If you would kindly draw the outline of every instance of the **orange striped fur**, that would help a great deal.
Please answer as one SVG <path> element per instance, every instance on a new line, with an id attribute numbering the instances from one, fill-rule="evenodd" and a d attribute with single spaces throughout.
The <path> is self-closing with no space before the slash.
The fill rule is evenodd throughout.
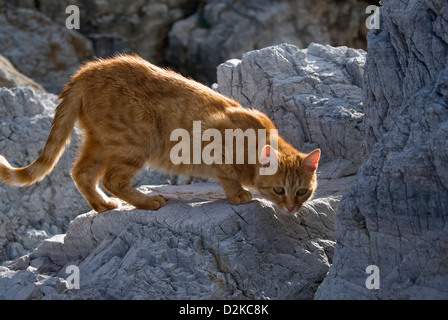
<path id="1" fill-rule="evenodd" d="M 75 123 L 83 130 L 83 141 L 72 171 L 72 176 L 78 188 L 93 209 L 99 212 L 120 207 L 120 200 L 105 195 L 98 187 L 100 180 L 105 189 L 116 197 L 138 208 L 147 209 L 157 209 L 165 204 L 166 200 L 161 196 L 148 196 L 131 187 L 131 179 L 145 164 L 173 173 L 209 177 L 220 182 L 230 202 L 236 204 L 248 202 L 253 197 L 245 187 L 255 189 L 265 198 L 273 202 L 285 212 L 293 212 L 299 209 L 303 202 L 311 197 L 317 185 L 315 172 L 320 155 L 319 149 L 303 155 L 279 136 L 277 149 L 278 169 L 274 175 L 259 175 L 260 164 L 173 164 L 170 158 L 170 151 L 177 142 L 169 139 L 174 129 L 183 128 L 191 133 L 193 121 L 201 121 L 202 129 L 215 128 L 224 134 L 225 129 L 275 129 L 274 125 L 268 117 L 259 111 L 244 108 L 235 101 L 219 94 L 207 87 L 172 71 L 157 67 L 135 55 L 119 55 L 109 59 L 100 59 L 87 63 L 81 67 L 59 96 L 61 102 L 56 109 L 49 136 L 41 155 L 29 166 L 22 168 L 12 168 L 4 157 L 0 155 L 0 179 L 5 183 L 18 186 L 27 186 L 43 179 L 53 169 L 70 140 Z"/>

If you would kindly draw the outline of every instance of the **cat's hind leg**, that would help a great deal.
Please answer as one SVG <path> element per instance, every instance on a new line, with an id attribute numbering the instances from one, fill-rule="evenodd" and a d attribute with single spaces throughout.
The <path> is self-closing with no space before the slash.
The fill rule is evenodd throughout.
<path id="1" fill-rule="evenodd" d="M 98 212 L 101 212 L 114 209 L 120 207 L 120 201 L 117 199 L 109 198 L 98 188 L 98 184 L 105 171 L 104 164 L 103 151 L 99 145 L 91 142 L 92 141 L 85 141 L 82 151 L 72 170 L 72 177 L 78 189 L 93 209 Z"/>
<path id="2" fill-rule="evenodd" d="M 142 168 L 143 163 L 140 163 L 134 159 L 126 159 L 114 158 L 113 164 L 109 164 L 102 181 L 103 185 L 106 190 L 118 198 L 140 209 L 153 210 L 157 210 L 166 203 L 165 199 L 160 196 L 148 196 L 142 193 L 131 186 L 131 180 L 136 173 Z"/>

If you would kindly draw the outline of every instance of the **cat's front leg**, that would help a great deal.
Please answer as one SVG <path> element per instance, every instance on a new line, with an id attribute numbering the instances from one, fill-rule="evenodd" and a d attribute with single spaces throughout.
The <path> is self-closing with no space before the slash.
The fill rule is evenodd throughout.
<path id="1" fill-rule="evenodd" d="M 232 193 L 234 195 L 229 195 L 226 191 L 226 195 L 229 201 L 233 204 L 241 204 L 249 202 L 252 200 L 252 196 L 251 192 L 241 187 L 241 190 L 237 193 L 236 194 Z"/>
<path id="2" fill-rule="evenodd" d="M 214 167 L 215 171 L 215 174 L 220 183 L 224 190 L 227 198 L 232 204 L 241 204 L 246 203 L 252 200 L 252 195 L 250 191 L 246 190 L 238 179 L 237 175 L 234 169 L 231 165 L 218 165 Z"/>

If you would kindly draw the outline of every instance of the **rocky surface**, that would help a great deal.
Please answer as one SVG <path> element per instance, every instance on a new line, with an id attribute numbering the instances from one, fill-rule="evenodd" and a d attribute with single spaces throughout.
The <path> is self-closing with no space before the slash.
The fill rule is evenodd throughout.
<path id="1" fill-rule="evenodd" d="M 327 272 L 333 253 L 333 226 L 337 197 L 316 198 L 305 205 L 298 215 L 292 216 L 276 215 L 272 205 L 259 198 L 245 205 L 230 205 L 218 184 L 200 183 L 187 186 L 159 186 L 143 187 L 141 191 L 161 193 L 169 199 L 168 203 L 156 212 L 139 210 L 126 206 L 121 209 L 98 214 L 93 211 L 79 216 L 72 222 L 66 234 L 56 236 L 47 240 L 31 254 L 18 259 L 7 267 L 0 268 L 0 298 L 45 299 L 310 299 Z M 66 273 L 70 264 L 79 267 L 79 289 L 67 290 L 66 286 L 70 272 Z"/>
<path id="2" fill-rule="evenodd" d="M 336 46 L 345 45 L 356 48 L 366 48 L 366 37 L 365 19 L 369 16 L 365 12 L 368 4 L 378 4 L 376 0 L 337 0 L 299 1 L 277 0 L 259 0 L 255 1 L 235 0 L 133 0 L 126 1 L 116 0 L 94 0 L 90 1 L 70 0 L 69 4 L 78 6 L 80 11 L 80 27 L 77 31 L 87 37 L 92 42 L 96 56 L 110 56 L 116 52 L 136 52 L 144 58 L 154 63 L 166 65 L 209 85 L 216 81 L 216 66 L 232 58 L 241 58 L 242 54 L 248 51 L 286 42 L 291 43 L 303 48 L 313 41 Z M 22 7 L 39 11 L 64 28 L 69 14 L 65 13 L 67 2 L 55 0 L 36 1 L 24 0 L 0 0 L 0 6 Z"/>
<path id="3" fill-rule="evenodd" d="M 192 15 L 175 23 L 169 33 L 168 45 L 166 49 L 165 58 L 170 65 L 185 74 L 191 75 L 202 82 L 211 84 L 216 81 L 216 66 L 232 58 L 241 59 L 242 55 L 246 52 L 286 42 L 304 48 L 312 42 L 327 44 L 338 46 L 344 45 L 356 48 L 365 48 L 365 38 L 367 31 L 364 22 L 368 15 L 364 12 L 371 1 L 357 1 L 353 0 L 335 1 L 318 0 L 314 1 L 288 1 L 266 0 L 261 1 L 227 0 L 209 0 Z"/>
<path id="4" fill-rule="evenodd" d="M 100 0 L 87 1 L 73 0 L 69 4 L 78 6 L 80 13 L 80 27 L 78 31 L 88 38 L 92 42 L 96 55 L 101 57 L 110 56 L 117 52 L 127 53 L 136 52 L 144 58 L 156 64 L 164 63 L 163 50 L 166 43 L 168 33 L 173 23 L 191 14 L 197 7 L 198 0 L 133 0 L 129 1 L 115 0 L 104 1 Z M 70 15 L 65 13 L 68 4 L 64 1 L 52 0 L 39 1 L 17 0 L 7 0 L 16 7 L 24 7 L 41 12 L 61 26 L 65 26 L 66 20 Z"/>
<path id="5" fill-rule="evenodd" d="M 29 87 L 34 90 L 45 91 L 45 89 L 35 81 L 19 72 L 11 63 L 8 59 L 0 55 L 0 87 L 10 88 L 17 87 Z"/>
<path id="6" fill-rule="evenodd" d="M 358 173 L 356 183 L 340 204 L 335 225 L 336 245 L 334 261 L 329 273 L 317 291 L 316 298 L 321 299 L 448 299 L 448 267 L 448 114 L 448 13 L 445 1 L 431 0 L 409 0 L 396 2 L 385 2 L 380 11 L 381 28 L 370 33 L 365 78 L 365 110 L 363 142 L 363 151 L 366 158 Z M 379 277 L 377 281 L 378 288 L 369 290 L 366 285 L 366 267 L 373 264 L 378 267 Z"/>
<path id="7" fill-rule="evenodd" d="M 244 106 L 258 109 L 269 115 L 279 129 L 279 133 L 298 149 L 307 152 L 318 146 L 322 151 L 322 162 L 332 162 L 333 169 L 328 170 L 333 178 L 354 174 L 361 163 L 361 123 L 363 119 L 362 91 L 363 83 L 362 78 L 366 52 L 345 47 L 332 47 L 312 43 L 306 50 L 290 44 L 283 44 L 249 52 L 243 55 L 242 60 L 232 59 L 217 67 L 218 91 L 237 100 Z"/>
<path id="8" fill-rule="evenodd" d="M 35 248 L 44 239 L 55 234 L 62 233 L 67 227 L 69 222 L 77 215 L 76 211 L 90 209 L 78 192 L 70 176 L 71 165 L 75 156 L 75 148 L 78 140 L 76 133 L 71 144 L 50 176 L 33 186 L 21 188 L 13 187 L 0 183 L 0 261 L 15 259 Z M 1 152 L 13 166 L 20 167 L 30 164 L 36 159 L 43 147 L 48 136 L 54 110 L 57 104 L 56 96 L 27 88 L 16 88 L 10 89 L 0 88 L 0 148 Z M 74 212 L 72 208 L 79 208 Z"/>
<path id="9" fill-rule="evenodd" d="M 50 92 L 59 93 L 64 83 L 68 82 L 71 76 L 83 60 L 93 57 L 93 48 L 91 42 L 80 34 L 73 30 L 69 30 L 57 24 L 45 15 L 35 10 L 14 7 L 0 0 L 0 53 L 5 57 L 22 73 L 37 82 Z"/>

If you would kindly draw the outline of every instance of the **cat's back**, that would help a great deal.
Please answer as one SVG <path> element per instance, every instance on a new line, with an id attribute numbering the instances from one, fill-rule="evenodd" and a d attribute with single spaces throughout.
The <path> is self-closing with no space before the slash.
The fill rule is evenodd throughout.
<path id="1" fill-rule="evenodd" d="M 185 91 L 211 94 L 213 91 L 207 87 L 191 79 L 186 78 L 179 74 L 171 70 L 159 67 L 143 59 L 136 54 L 126 55 L 120 54 L 111 58 L 105 59 L 99 59 L 85 63 L 72 77 L 72 82 L 94 87 L 97 88 L 103 86 L 112 87 L 115 89 L 125 88 L 130 91 L 135 90 L 140 90 L 149 93 L 159 92 L 168 93 L 172 96 L 181 91 Z"/>
<path id="2" fill-rule="evenodd" d="M 132 123 L 147 121 L 147 115 L 152 119 L 157 119 L 157 124 L 167 130 L 173 130 L 177 128 L 191 128 L 193 121 L 202 121 L 203 127 L 216 127 L 215 119 L 229 121 L 229 115 L 231 110 L 242 108 L 236 101 L 223 96 L 204 85 L 168 69 L 161 68 L 143 59 L 137 55 L 117 55 L 107 59 L 99 59 L 85 63 L 72 77 L 72 82 L 68 84 L 67 88 L 78 88 L 73 91 L 81 95 L 83 105 L 81 117 L 88 127 L 95 125 L 107 118 L 109 123 L 115 123 L 124 119 L 126 114 Z"/>

